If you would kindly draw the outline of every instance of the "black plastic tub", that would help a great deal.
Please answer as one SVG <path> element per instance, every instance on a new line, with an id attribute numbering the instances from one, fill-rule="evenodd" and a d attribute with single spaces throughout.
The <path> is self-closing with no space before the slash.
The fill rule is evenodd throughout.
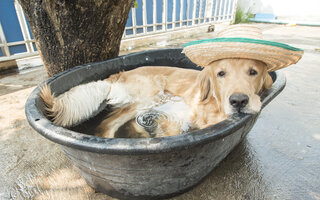
<path id="1" fill-rule="evenodd" d="M 168 197 L 181 193 L 193 187 L 212 171 L 216 165 L 228 155 L 231 151 L 246 135 L 251 129 L 257 119 L 258 115 L 243 115 L 231 120 L 226 120 L 208 128 L 181 135 L 159 138 L 126 139 L 122 138 L 101 138 L 80 133 L 56 126 L 43 115 L 44 105 L 39 96 L 39 87 L 37 87 L 28 98 L 26 105 L 26 116 L 31 126 L 42 135 L 52 141 L 59 144 L 67 156 L 80 170 L 87 183 L 97 191 L 122 199 L 152 199 Z M 54 93 L 59 94 L 75 86 L 86 82 L 105 78 L 122 70 L 130 70 L 144 65 L 165 66 L 172 66 L 200 70 L 181 53 L 181 49 L 163 49 L 131 54 L 101 62 L 79 66 L 59 74 L 46 81 Z M 272 74 L 274 82 L 273 87 L 269 90 L 264 92 L 261 97 L 264 108 L 285 86 L 285 77 L 280 71 Z"/>

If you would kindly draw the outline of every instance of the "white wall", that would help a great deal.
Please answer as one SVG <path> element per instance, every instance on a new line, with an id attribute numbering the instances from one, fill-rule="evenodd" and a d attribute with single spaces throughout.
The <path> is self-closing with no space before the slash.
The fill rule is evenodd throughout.
<path id="1" fill-rule="evenodd" d="M 253 13 L 272 13 L 276 15 L 279 19 L 300 20 L 316 21 L 320 21 L 320 0 L 238 0 L 238 5 L 245 11 L 249 10 Z"/>

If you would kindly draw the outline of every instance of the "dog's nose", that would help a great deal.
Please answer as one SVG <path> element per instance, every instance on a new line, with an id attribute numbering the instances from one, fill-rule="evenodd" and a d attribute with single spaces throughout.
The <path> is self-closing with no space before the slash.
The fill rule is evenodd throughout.
<path id="1" fill-rule="evenodd" d="M 248 103 L 249 102 L 249 98 L 248 95 L 244 94 L 232 94 L 229 99 L 230 104 L 235 108 L 237 108 L 237 109 L 245 107 Z"/>

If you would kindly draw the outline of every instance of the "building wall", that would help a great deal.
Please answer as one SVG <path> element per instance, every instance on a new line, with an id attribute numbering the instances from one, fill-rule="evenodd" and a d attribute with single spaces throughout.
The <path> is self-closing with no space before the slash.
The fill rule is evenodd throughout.
<path id="1" fill-rule="evenodd" d="M 137 4 L 130 11 L 127 22 L 123 39 L 163 32 L 190 28 L 201 25 L 222 22 L 229 22 L 233 20 L 235 10 L 236 0 L 136 0 Z M 36 49 L 29 25 L 25 18 L 25 16 L 21 7 L 17 0 L 0 0 L 0 61 L 6 59 L 10 59 L 17 54 L 21 54 L 18 56 L 25 56 L 23 54 L 29 54 L 34 53 Z"/>
<path id="2" fill-rule="evenodd" d="M 276 15 L 280 19 L 296 20 L 313 21 L 320 21 L 320 0 L 239 0 L 237 5 L 245 11 L 249 10 L 253 13 L 272 13 Z"/>
<path id="3" fill-rule="evenodd" d="M 21 29 L 20 28 L 18 19 L 14 5 L 13 1 L 7 0 L 0 0 L 0 22 L 2 26 L 4 33 L 6 37 L 6 42 L 10 43 L 8 42 L 22 41 L 24 40 Z M 24 44 L 20 44 L 22 45 L 18 45 L 9 47 L 10 52 L 13 54 L 18 52 L 22 52 L 26 51 L 26 48 Z"/>

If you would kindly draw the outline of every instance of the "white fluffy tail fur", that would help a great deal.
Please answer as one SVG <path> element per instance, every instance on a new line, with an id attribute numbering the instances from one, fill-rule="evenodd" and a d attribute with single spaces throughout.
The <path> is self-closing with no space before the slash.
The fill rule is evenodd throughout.
<path id="1" fill-rule="evenodd" d="M 53 123 L 60 126 L 68 127 L 73 126 L 82 122 L 92 117 L 93 113 L 98 110 L 101 103 L 106 100 L 111 89 L 111 84 L 106 81 L 98 81 L 85 84 L 83 84 L 75 87 L 64 93 L 56 97 L 51 92 L 50 88 L 46 85 L 42 87 L 41 91 L 40 96 L 45 103 L 48 114 L 53 119 Z"/>

